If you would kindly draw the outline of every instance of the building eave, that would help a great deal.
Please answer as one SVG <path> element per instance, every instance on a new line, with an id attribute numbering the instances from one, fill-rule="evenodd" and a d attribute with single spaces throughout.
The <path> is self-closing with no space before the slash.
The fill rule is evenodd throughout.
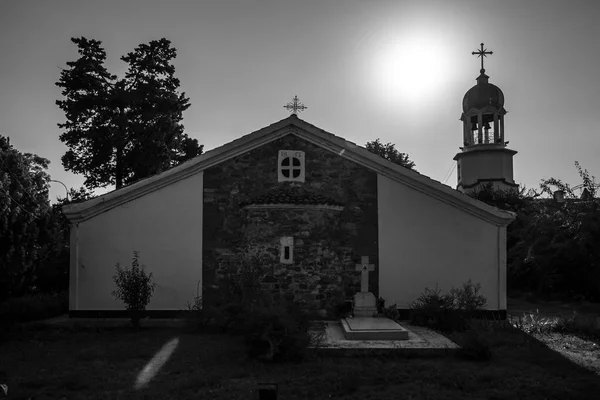
<path id="1" fill-rule="evenodd" d="M 409 187 L 499 226 L 508 225 L 515 217 L 514 213 L 497 209 L 488 205 L 417 172 L 388 161 L 356 144 L 318 128 L 293 115 L 287 118 L 214 149 L 164 172 L 139 181 L 128 186 L 84 202 L 63 206 L 63 212 L 69 220 L 76 223 L 84 221 L 108 210 L 165 187 L 242 154 L 287 135 L 292 134 Z"/>

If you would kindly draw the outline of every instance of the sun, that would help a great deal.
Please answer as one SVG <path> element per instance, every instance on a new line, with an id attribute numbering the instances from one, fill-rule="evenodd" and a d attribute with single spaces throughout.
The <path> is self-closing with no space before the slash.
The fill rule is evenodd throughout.
<path id="1" fill-rule="evenodd" d="M 425 38 L 407 37 L 402 39 L 390 40 L 379 48 L 373 59 L 372 69 L 374 76 L 377 94 L 384 100 L 394 104 L 413 104 L 423 102 L 435 94 L 447 75 L 443 64 L 445 50 L 431 40 Z"/>

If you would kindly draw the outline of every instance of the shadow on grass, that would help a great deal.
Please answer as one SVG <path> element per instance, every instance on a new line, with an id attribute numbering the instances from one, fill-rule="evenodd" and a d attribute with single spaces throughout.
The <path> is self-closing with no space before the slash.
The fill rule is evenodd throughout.
<path id="1" fill-rule="evenodd" d="M 10 388 L 14 397 L 59 398 L 150 398 L 172 399 L 191 398 L 230 399 L 235 398 L 256 398 L 256 381 L 271 381 L 279 384 L 279 397 L 289 399 L 318 398 L 442 398 L 454 399 L 475 398 L 508 399 L 587 398 L 600 391 L 600 377 L 550 348 L 542 341 L 505 323 L 477 325 L 476 331 L 487 341 L 492 353 L 492 360 L 480 362 L 469 361 L 453 357 L 397 359 L 388 357 L 338 358 L 319 357 L 297 364 L 262 364 L 247 358 L 242 338 L 223 334 L 195 334 L 181 329 L 167 328 L 142 328 L 138 333 L 123 326 L 96 330 L 89 327 L 28 330 L 23 337 L 1 347 L 2 369 L 7 370 Z M 179 338 L 179 345 L 145 388 L 138 391 L 133 390 L 136 377 L 172 338 Z M 461 342 L 460 334 L 447 335 L 456 342 Z"/>

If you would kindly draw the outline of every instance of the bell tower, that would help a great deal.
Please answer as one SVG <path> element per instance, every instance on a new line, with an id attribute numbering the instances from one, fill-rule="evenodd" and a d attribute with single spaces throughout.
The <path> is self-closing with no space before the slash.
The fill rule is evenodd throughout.
<path id="1" fill-rule="evenodd" d="M 482 42 L 480 50 L 471 53 L 481 58 L 480 76 L 476 79 L 477 83 L 466 93 L 463 99 L 463 112 L 460 119 L 463 123 L 463 146 L 453 159 L 457 161 L 457 172 L 458 176 L 457 189 L 462 192 L 468 192 L 477 191 L 484 184 L 491 182 L 495 189 L 504 190 L 518 190 L 518 185 L 514 183 L 513 174 L 513 156 L 518 152 L 507 148 L 509 142 L 505 140 L 505 116 L 507 112 L 504 108 L 504 96 L 502 91 L 496 86 L 490 83 L 483 67 L 483 59 L 493 52 L 484 49 Z"/>

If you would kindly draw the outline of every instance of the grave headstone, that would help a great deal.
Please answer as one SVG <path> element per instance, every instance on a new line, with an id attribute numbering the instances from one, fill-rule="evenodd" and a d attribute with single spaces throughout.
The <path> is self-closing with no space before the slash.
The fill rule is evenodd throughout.
<path id="1" fill-rule="evenodd" d="M 375 270 L 374 264 L 370 264 L 368 255 L 361 258 L 361 264 L 356 264 L 356 270 L 361 272 L 361 292 L 356 293 L 354 297 L 354 317 L 372 317 L 377 315 L 376 299 L 373 293 L 369 292 L 369 272 Z"/>

